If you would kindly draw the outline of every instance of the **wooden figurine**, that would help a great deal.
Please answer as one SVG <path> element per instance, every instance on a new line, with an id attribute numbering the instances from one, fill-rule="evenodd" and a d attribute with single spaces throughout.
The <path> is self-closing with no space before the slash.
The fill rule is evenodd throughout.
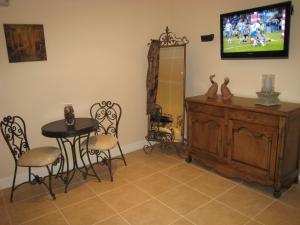
<path id="1" fill-rule="evenodd" d="M 212 79 L 216 76 L 214 75 L 210 75 L 210 77 L 209 78 L 212 84 L 205 95 L 209 98 L 216 98 L 217 96 L 218 84 Z"/>
<path id="2" fill-rule="evenodd" d="M 227 76 L 224 80 L 224 82 L 221 86 L 221 91 L 222 99 L 225 100 L 230 100 L 233 95 L 227 86 L 229 82 L 230 81 L 228 77 Z"/>

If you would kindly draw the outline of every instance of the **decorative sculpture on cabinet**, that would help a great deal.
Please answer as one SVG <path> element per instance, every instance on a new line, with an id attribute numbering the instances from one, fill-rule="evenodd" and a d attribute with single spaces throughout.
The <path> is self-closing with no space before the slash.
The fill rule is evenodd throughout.
<path id="1" fill-rule="evenodd" d="M 211 83 L 212 84 L 205 95 L 209 98 L 216 98 L 217 96 L 218 85 L 213 79 L 215 76 L 215 74 L 212 75 L 211 74 L 209 78 Z"/>
<path id="2" fill-rule="evenodd" d="M 227 76 L 224 80 L 224 82 L 221 86 L 221 92 L 223 101 L 224 100 L 229 100 L 231 99 L 233 95 L 229 89 L 227 85 L 228 85 L 229 81 L 230 81 L 228 77 Z"/>

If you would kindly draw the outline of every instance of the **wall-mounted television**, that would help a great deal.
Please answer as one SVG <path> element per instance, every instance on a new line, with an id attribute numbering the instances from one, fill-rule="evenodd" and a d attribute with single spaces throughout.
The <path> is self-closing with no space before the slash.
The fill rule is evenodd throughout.
<path id="1" fill-rule="evenodd" d="M 266 58 L 288 58 L 289 46 L 290 20 L 292 7 L 290 1 L 256 8 L 233 12 L 220 15 L 221 59 L 232 58 L 255 58 L 259 57 Z"/>

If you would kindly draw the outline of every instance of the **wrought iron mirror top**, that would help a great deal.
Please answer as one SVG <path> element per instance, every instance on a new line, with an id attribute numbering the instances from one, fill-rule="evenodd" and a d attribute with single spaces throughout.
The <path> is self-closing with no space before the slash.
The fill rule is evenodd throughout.
<path id="1" fill-rule="evenodd" d="M 96 103 L 92 105 L 90 111 L 91 117 L 95 119 L 99 122 L 96 134 L 110 134 L 115 136 L 118 137 L 118 127 L 121 116 L 122 111 L 120 105 L 116 103 L 112 103 L 111 101 L 101 101 L 103 102 Z"/>
<path id="2" fill-rule="evenodd" d="M 26 128 L 24 120 L 21 117 L 17 116 L 8 116 L 3 118 L 3 121 L 1 121 L 1 130 L 2 134 L 10 149 L 13 155 L 15 160 L 18 160 L 21 155 L 29 150 L 29 147 L 26 135 Z"/>
<path id="3" fill-rule="evenodd" d="M 189 43 L 189 40 L 185 36 L 181 38 L 176 37 L 176 35 L 174 33 L 170 32 L 168 27 L 167 25 L 165 33 L 162 33 L 159 38 L 159 40 L 161 44 L 162 47 L 175 46 L 180 46 L 185 45 Z"/>

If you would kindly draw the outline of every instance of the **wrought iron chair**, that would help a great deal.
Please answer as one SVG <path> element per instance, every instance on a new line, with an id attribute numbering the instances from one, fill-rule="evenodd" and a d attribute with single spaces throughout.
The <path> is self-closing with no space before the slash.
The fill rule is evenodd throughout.
<path id="1" fill-rule="evenodd" d="M 108 101 L 104 101 L 93 104 L 90 109 L 90 113 L 91 117 L 95 119 L 99 122 L 97 130 L 94 136 L 91 136 L 82 143 L 81 146 L 88 146 L 86 152 L 82 148 L 80 155 L 82 157 L 86 154 L 95 155 L 98 163 L 101 165 L 106 165 L 108 168 L 111 180 L 113 182 L 112 169 L 111 164 L 113 160 L 118 159 L 122 159 L 126 167 L 127 164 L 118 140 L 118 129 L 119 123 L 122 113 L 121 108 L 119 104 Z M 111 150 L 116 147 L 117 146 L 121 155 L 120 157 L 111 157 Z M 92 164 L 90 163 L 92 170 L 95 171 Z M 100 180 L 97 174 L 95 174 L 99 181 Z"/>
<path id="2" fill-rule="evenodd" d="M 44 184 L 50 193 L 53 199 L 55 199 L 55 195 L 52 189 L 51 180 L 52 175 L 53 171 L 53 166 L 61 155 L 61 150 L 55 147 L 47 146 L 39 147 L 31 149 L 29 146 L 27 138 L 25 122 L 21 117 L 17 116 L 8 116 L 4 117 L 0 124 L 1 126 L 1 132 L 13 156 L 15 163 L 15 167 L 10 199 L 11 203 L 13 200 L 13 195 L 15 190 L 22 185 L 26 183 L 35 184 Z M 18 167 L 27 167 L 29 172 L 28 181 L 22 183 L 16 186 L 16 179 L 17 171 Z M 49 175 L 49 186 L 44 182 L 44 178 L 32 173 L 31 168 L 34 167 L 46 167 L 48 171 Z"/>
<path id="3" fill-rule="evenodd" d="M 159 104 L 155 104 L 151 111 L 150 115 L 149 116 L 149 122 L 148 133 L 146 137 L 145 138 L 149 145 L 145 145 L 143 149 L 146 153 L 148 153 L 152 151 L 154 147 L 152 143 L 150 142 L 158 142 L 160 143 L 162 148 L 164 148 L 166 144 L 171 143 L 174 139 L 175 134 L 174 133 L 173 129 L 167 127 L 170 123 L 171 125 L 173 121 L 172 115 L 166 114 L 162 112 L 162 108 Z"/>

